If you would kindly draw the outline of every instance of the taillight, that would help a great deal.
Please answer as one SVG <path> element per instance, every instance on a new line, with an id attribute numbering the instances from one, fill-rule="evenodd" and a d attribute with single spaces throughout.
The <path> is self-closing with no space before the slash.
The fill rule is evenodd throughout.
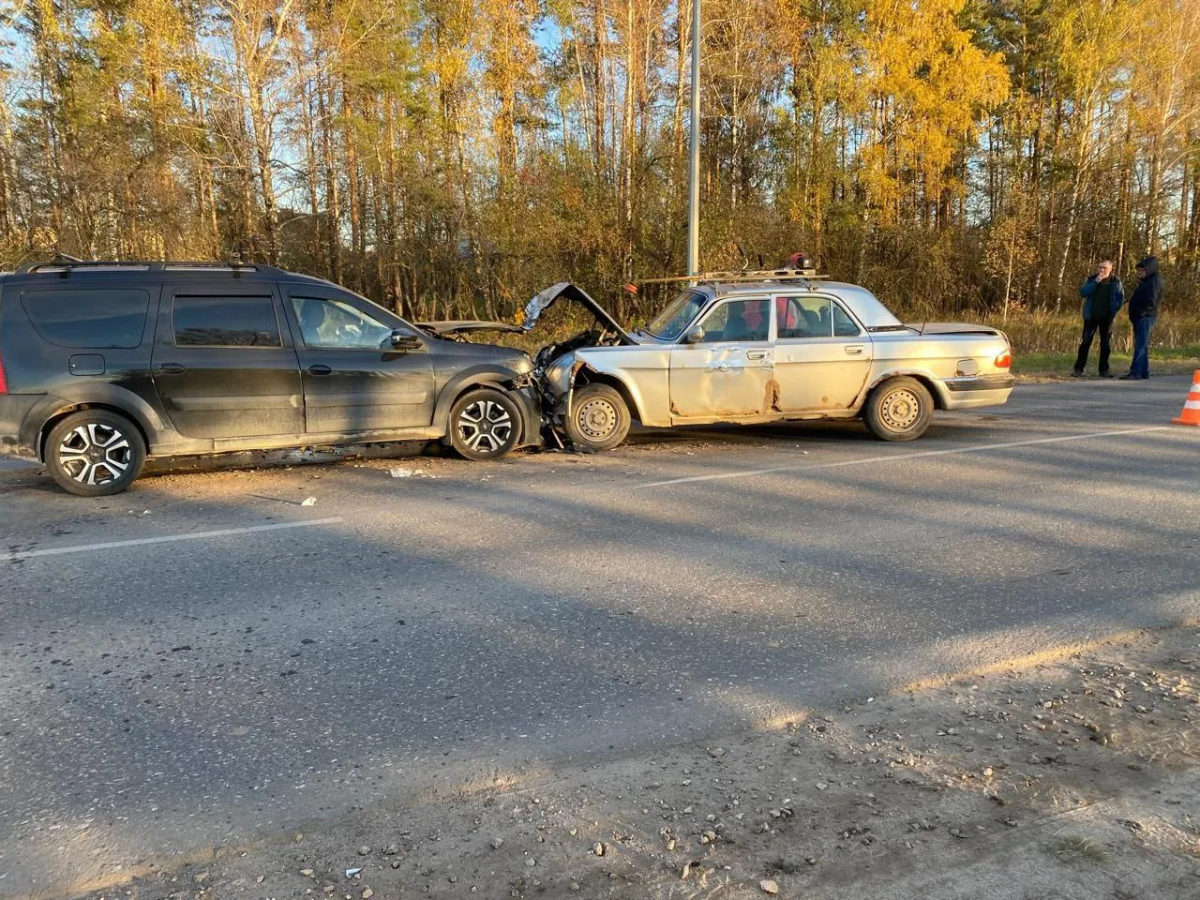
<path id="1" fill-rule="evenodd" d="M 7 388 L 2 360 L 0 362 L 0 395 L 3 395 L 7 393 Z"/>
<path id="2" fill-rule="evenodd" d="M 1012 356 L 1011 350 L 1006 350 L 995 358 L 994 365 L 998 368 L 1011 368 Z"/>

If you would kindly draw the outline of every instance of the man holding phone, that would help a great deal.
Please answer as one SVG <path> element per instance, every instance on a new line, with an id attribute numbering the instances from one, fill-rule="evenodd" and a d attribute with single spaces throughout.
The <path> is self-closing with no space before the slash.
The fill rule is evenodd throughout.
<path id="1" fill-rule="evenodd" d="M 1113 320 L 1125 301 L 1122 281 L 1113 274 L 1113 264 L 1111 260 L 1101 260 L 1094 274 L 1088 277 L 1080 289 L 1080 296 L 1084 298 L 1083 309 L 1083 334 L 1076 361 L 1072 373 L 1073 378 L 1082 376 L 1087 363 L 1090 348 L 1096 333 L 1100 334 L 1099 376 L 1103 378 L 1113 378 L 1109 366 Z"/>

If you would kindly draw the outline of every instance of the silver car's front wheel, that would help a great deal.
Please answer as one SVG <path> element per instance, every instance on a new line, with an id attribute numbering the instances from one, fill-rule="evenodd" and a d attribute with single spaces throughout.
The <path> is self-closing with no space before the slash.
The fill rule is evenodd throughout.
<path id="1" fill-rule="evenodd" d="M 630 410 L 620 392 L 607 384 L 593 383 L 576 389 L 572 397 L 570 413 L 565 422 L 566 431 L 572 443 L 581 449 L 598 450 L 607 450 L 619 445 L 627 436 L 631 423 Z"/>
<path id="2" fill-rule="evenodd" d="M 902 376 L 889 379 L 874 389 L 867 401 L 863 413 L 863 418 L 870 432 L 879 439 L 891 441 L 912 441 L 924 434 L 930 423 L 934 407 L 933 399 L 927 388 L 914 378 Z"/>
<path id="3" fill-rule="evenodd" d="M 513 400 L 499 390 L 483 388 L 470 391 L 455 403 L 450 415 L 450 435 L 452 446 L 460 455 L 473 460 L 495 459 L 505 455 L 515 446 L 520 434 L 519 412 Z"/>
<path id="4" fill-rule="evenodd" d="M 145 443 L 137 429 L 125 417 L 103 410 L 87 410 L 67 416 L 52 429 L 46 440 L 45 458 L 48 471 L 58 484 L 71 493 L 83 496 L 103 496 L 124 490 L 139 474 L 146 457 Z"/>

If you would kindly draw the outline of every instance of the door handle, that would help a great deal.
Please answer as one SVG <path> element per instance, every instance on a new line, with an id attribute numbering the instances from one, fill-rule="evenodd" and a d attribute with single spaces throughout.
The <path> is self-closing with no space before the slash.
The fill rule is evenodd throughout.
<path id="1" fill-rule="evenodd" d="M 183 374 L 186 370 L 184 365 L 176 363 L 163 363 L 157 366 L 157 370 L 162 374 Z"/>
<path id="2" fill-rule="evenodd" d="M 321 364 L 315 364 L 308 367 L 308 373 L 315 376 L 322 376 L 331 374 L 332 370 L 329 366 Z"/>
<path id="3" fill-rule="evenodd" d="M 767 355 L 767 351 L 749 351 L 747 354 L 747 358 L 751 360 L 760 360 L 765 359 Z"/>
<path id="4" fill-rule="evenodd" d="M 851 355 L 861 355 L 864 351 L 864 346 L 860 344 L 854 345 L 846 345 L 844 348 L 846 354 Z"/>

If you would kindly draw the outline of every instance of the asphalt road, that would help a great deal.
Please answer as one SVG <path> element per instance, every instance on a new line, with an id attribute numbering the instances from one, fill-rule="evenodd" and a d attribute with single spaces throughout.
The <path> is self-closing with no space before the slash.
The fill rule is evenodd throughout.
<path id="1" fill-rule="evenodd" d="M 1091 381 L 1020 386 L 1006 408 L 938 416 L 926 439 L 910 445 L 873 442 L 858 425 L 646 432 L 609 454 L 526 453 L 490 466 L 439 458 L 172 475 L 145 479 L 124 495 L 92 502 L 67 496 L 29 464 L 0 463 L 0 894 L 56 893 L 102 880 L 148 859 L 289 831 L 361 807 L 568 765 L 573 761 L 741 729 L 812 704 L 862 697 L 920 678 L 1127 628 L 1200 616 L 1200 430 L 1167 425 L 1187 394 L 1187 377 L 1136 383 Z M 392 478 L 389 467 L 422 470 L 411 477 Z"/>

